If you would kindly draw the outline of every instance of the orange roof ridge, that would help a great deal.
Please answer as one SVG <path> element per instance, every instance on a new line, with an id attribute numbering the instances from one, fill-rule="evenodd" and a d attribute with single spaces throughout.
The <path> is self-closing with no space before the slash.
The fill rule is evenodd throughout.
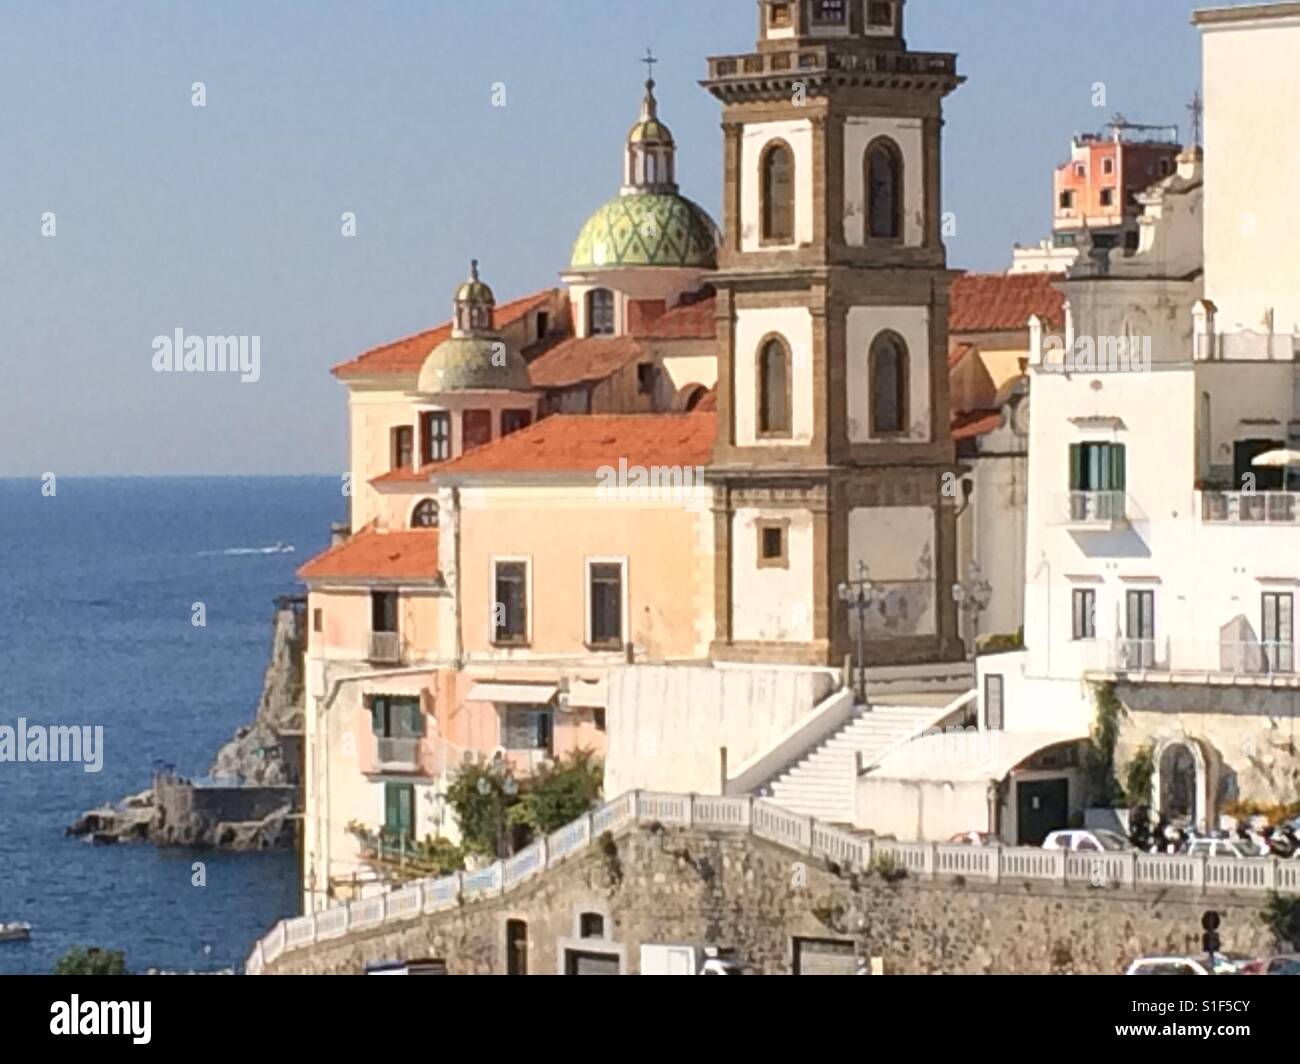
<path id="1" fill-rule="evenodd" d="M 372 522 L 359 532 L 327 550 L 301 567 L 297 575 L 303 581 L 380 579 L 429 582 L 436 581 L 440 575 L 438 567 L 438 531 L 430 529 L 390 531 L 379 531 L 376 522 Z"/>
<path id="2" fill-rule="evenodd" d="M 1065 296 L 1052 283 L 1060 277 L 1045 273 L 966 273 L 953 283 L 950 300 L 949 331 L 955 333 L 1019 331 L 1028 328 L 1028 319 L 1036 313 L 1048 327 L 1058 328 L 1064 325 Z"/>

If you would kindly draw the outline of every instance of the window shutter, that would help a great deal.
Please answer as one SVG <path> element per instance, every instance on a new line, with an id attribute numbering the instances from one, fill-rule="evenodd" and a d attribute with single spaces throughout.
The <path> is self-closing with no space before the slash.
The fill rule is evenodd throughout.
<path id="1" fill-rule="evenodd" d="M 384 709 L 386 704 L 386 700 L 381 698 L 374 698 L 371 703 L 372 731 L 374 735 L 382 737 L 384 734 Z"/>
<path id="2" fill-rule="evenodd" d="M 1083 490 L 1084 451 L 1082 445 L 1073 443 L 1070 447 L 1070 491 L 1077 491 Z"/>
<path id="3" fill-rule="evenodd" d="M 1113 444 L 1110 448 L 1110 490 L 1120 492 L 1126 490 L 1126 449 L 1124 444 Z"/>

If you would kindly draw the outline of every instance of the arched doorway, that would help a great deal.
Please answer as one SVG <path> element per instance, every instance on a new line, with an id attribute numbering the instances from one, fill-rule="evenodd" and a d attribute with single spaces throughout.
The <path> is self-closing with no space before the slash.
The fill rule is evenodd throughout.
<path id="1" fill-rule="evenodd" d="M 1169 821 L 1187 823 L 1203 831 L 1210 825 L 1208 765 L 1204 750 L 1198 740 L 1188 737 L 1163 739 L 1153 753 L 1154 765 L 1153 792 L 1156 799 L 1158 811 Z"/>

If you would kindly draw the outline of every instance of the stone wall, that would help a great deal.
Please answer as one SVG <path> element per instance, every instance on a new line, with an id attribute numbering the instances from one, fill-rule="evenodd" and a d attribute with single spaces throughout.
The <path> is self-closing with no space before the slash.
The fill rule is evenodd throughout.
<path id="1" fill-rule="evenodd" d="M 445 958 L 451 974 L 505 974 L 507 920 L 526 921 L 528 974 L 554 974 L 562 970 L 567 949 L 616 957 L 622 973 L 637 973 L 642 942 L 731 946 L 754 974 L 791 974 L 797 937 L 851 943 L 860 957 L 881 956 L 888 974 L 1082 973 L 1113 974 L 1140 955 L 1193 952 L 1199 948 L 1201 914 L 1212 907 L 1223 914 L 1223 949 L 1256 953 L 1271 949 L 1271 937 L 1258 917 L 1264 898 L 1136 893 L 1023 882 L 990 884 L 956 881 L 885 880 L 878 874 L 847 878 L 823 863 L 801 862 L 797 854 L 748 835 L 639 829 L 592 847 L 504 898 L 483 900 L 392 928 L 377 928 L 286 954 L 265 968 L 267 973 L 358 974 L 369 963 L 426 957 Z M 583 913 L 603 916 L 604 938 L 580 938 Z"/>

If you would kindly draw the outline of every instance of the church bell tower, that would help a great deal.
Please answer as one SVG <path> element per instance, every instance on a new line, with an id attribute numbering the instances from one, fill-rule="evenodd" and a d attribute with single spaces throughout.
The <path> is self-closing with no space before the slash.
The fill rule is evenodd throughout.
<path id="1" fill-rule="evenodd" d="M 718 437 L 710 473 L 715 486 L 717 659 L 838 665 L 857 643 L 857 621 L 838 599 L 840 584 L 867 575 L 872 601 L 864 639 L 869 664 L 899 664 L 959 660 L 963 654 L 951 589 L 955 576 L 955 513 L 961 492 L 950 431 L 947 365 L 949 288 L 940 199 L 942 102 L 961 82 L 954 54 L 909 51 L 903 36 L 905 0 L 758 0 L 759 38 L 753 53 L 710 58 L 705 86 L 724 106 L 724 234 L 717 275 L 719 340 Z"/>

